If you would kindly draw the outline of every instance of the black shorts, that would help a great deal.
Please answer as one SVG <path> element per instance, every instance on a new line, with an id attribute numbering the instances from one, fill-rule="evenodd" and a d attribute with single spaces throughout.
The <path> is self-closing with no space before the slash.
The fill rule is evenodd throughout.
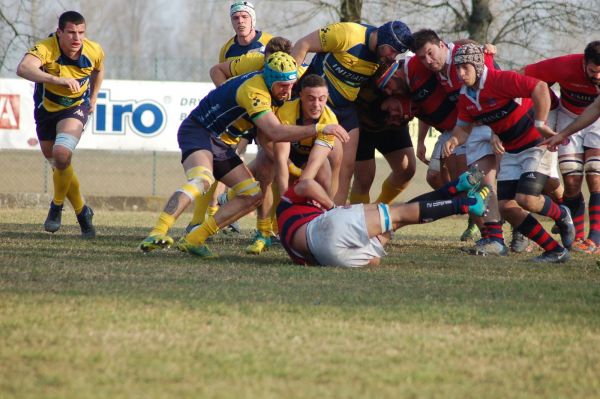
<path id="1" fill-rule="evenodd" d="M 377 149 L 381 154 L 385 155 L 397 150 L 413 147 L 407 124 L 402 126 L 391 126 L 381 132 L 372 132 L 365 130 L 360 130 L 359 140 L 356 157 L 356 161 L 363 161 L 370 160 L 375 158 L 375 150 Z"/>
<path id="2" fill-rule="evenodd" d="M 87 122 L 89 114 L 89 105 L 85 104 L 80 104 L 82 105 L 55 112 L 49 112 L 42 107 L 36 108 L 34 112 L 34 117 L 36 125 L 36 132 L 39 141 L 55 141 L 57 133 L 56 128 L 58 123 L 64 119 L 73 118 L 81 121 L 84 128 Z"/>
<path id="3" fill-rule="evenodd" d="M 303 166 L 307 163 L 309 156 L 309 154 L 303 154 L 291 147 L 290 149 L 289 158 L 298 168 L 303 168 Z"/>
<path id="4" fill-rule="evenodd" d="M 209 131 L 192 119 L 188 117 L 181 124 L 178 131 L 178 143 L 181 150 L 182 156 L 181 162 L 184 162 L 187 157 L 194 152 L 200 150 L 207 150 L 213 154 L 213 172 L 215 179 L 219 180 L 242 162 L 233 148 L 216 137 Z"/>

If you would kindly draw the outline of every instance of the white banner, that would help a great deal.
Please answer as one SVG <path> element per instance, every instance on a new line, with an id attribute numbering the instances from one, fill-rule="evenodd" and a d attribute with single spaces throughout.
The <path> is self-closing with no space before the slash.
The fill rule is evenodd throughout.
<path id="1" fill-rule="evenodd" d="M 102 85 L 95 111 L 90 118 L 78 147 L 84 149 L 160 151 L 179 151 L 177 140 L 177 132 L 180 124 L 207 93 L 215 87 L 212 83 L 105 80 Z M 39 149 L 33 116 L 33 96 L 34 84 L 23 79 L 0 79 L 0 149 Z M 437 134 L 430 133 L 426 139 L 427 150 L 429 155 L 437 139 Z M 417 122 L 412 120 L 411 135 L 415 148 L 417 143 Z M 250 146 L 248 152 L 256 152 L 255 146 Z"/>
<path id="2" fill-rule="evenodd" d="M 209 91 L 215 86 L 211 83 L 104 80 L 95 109 L 88 122 L 78 148 L 87 149 L 167 151 L 179 151 L 177 140 L 177 131 L 180 124 L 187 115 Z M 34 84 L 22 79 L 0 79 L 0 149 L 39 149 L 33 116 L 33 96 Z"/>

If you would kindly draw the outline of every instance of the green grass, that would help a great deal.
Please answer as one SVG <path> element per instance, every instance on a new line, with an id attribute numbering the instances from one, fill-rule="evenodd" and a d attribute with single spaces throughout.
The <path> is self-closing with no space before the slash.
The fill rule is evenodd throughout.
<path id="1" fill-rule="evenodd" d="M 431 224 L 399 230 L 381 267 L 359 270 L 291 266 L 280 247 L 256 258 L 242 253 L 251 235 L 251 219 L 245 219 L 243 235 L 217 235 L 210 247 L 222 256 L 208 263 L 170 249 L 145 255 L 135 250 L 156 214 L 97 211 L 98 240 L 80 241 L 73 215 L 65 211 L 63 228 L 53 236 L 42 231 L 44 210 L 0 210 L 0 398 L 162 398 L 166 397 L 341 398 L 351 397 L 512 398 L 590 398 L 600 396 L 600 270 L 592 256 L 576 254 L 568 265 L 537 265 L 528 260 L 538 253 L 496 258 L 479 258 L 462 255 L 457 238 L 465 224 L 463 218 L 451 218 Z M 174 232 L 179 235 L 186 220 L 181 220 Z"/>

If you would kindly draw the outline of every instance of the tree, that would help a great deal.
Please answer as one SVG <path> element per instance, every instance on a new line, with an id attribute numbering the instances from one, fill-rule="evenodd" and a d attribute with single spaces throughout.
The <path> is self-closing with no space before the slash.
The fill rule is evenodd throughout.
<path id="1" fill-rule="evenodd" d="M 0 0 L 0 72 L 5 73 L 9 71 L 13 71 L 19 59 L 23 56 L 24 52 L 38 40 L 48 35 L 56 26 L 56 21 L 45 21 L 45 23 L 40 23 L 38 18 L 42 15 L 53 15 L 52 10 L 52 6 L 60 6 L 60 2 L 50 5 L 49 2 L 42 2 L 34 0 Z"/>

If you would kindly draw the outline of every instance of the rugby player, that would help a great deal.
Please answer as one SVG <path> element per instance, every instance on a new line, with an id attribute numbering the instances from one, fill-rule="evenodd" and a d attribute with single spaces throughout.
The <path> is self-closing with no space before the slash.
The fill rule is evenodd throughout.
<path id="1" fill-rule="evenodd" d="M 312 179 L 301 180 L 285 192 L 277 210 L 277 217 L 280 231 L 281 243 L 294 263 L 305 265 L 356 267 L 379 265 L 381 256 L 387 255 L 383 247 L 391 238 L 391 232 L 407 225 L 430 222 L 450 215 L 472 213 L 480 216 L 485 213 L 490 192 L 489 185 L 480 186 L 479 180 L 467 172 L 458 179 L 435 191 L 416 198 L 413 202 L 404 204 L 360 204 L 337 207 L 320 185 Z M 458 197 L 457 194 L 465 191 L 470 193 L 465 197 Z"/>
<path id="2" fill-rule="evenodd" d="M 454 148 L 467 140 L 470 131 L 477 125 L 488 125 L 494 133 L 492 143 L 495 152 L 502 155 L 498 180 L 498 201 L 501 215 L 519 231 L 543 248 L 544 253 L 533 259 L 537 262 L 559 263 L 567 261 L 569 257 L 568 249 L 576 236 L 569 209 L 565 206 L 556 204 L 550 197 L 541 194 L 552 168 L 552 153 L 536 146 L 543 140 L 543 136 L 549 136 L 555 133 L 545 124 L 550 106 L 550 96 L 545 82 L 510 71 L 500 71 L 488 68 L 485 63 L 483 48 L 477 44 L 462 44 L 454 53 L 453 60 L 460 78 L 464 85 L 461 89 L 458 104 L 458 120 L 452 136 L 444 145 L 444 155 L 450 154 Z M 553 218 L 559 227 L 563 246 L 552 238 L 530 212 Z"/>
<path id="3" fill-rule="evenodd" d="M 84 130 L 89 114 L 93 112 L 104 75 L 104 52 L 99 44 L 86 38 L 86 22 L 82 15 L 74 11 L 67 11 L 59 17 L 57 31 L 48 38 L 37 42 L 25 55 L 17 67 L 17 75 L 36 83 L 34 95 L 36 130 L 42 152 L 53 169 L 53 180 L 54 194 L 44 226 L 45 231 L 53 233 L 59 230 L 64 202 L 66 197 L 74 208 L 83 238 L 94 238 L 96 233 L 92 222 L 94 213 L 92 209 L 86 205 L 80 191 L 80 184 L 71 162 L 74 151 Z"/>
<path id="4" fill-rule="evenodd" d="M 359 125 L 354 102 L 358 95 L 361 84 L 375 74 L 379 62 L 383 60 L 393 61 L 397 55 L 408 51 L 412 44 L 412 36 L 409 28 L 402 21 L 392 21 L 378 27 L 349 22 L 343 22 L 331 24 L 311 33 L 297 41 L 292 49 L 292 54 L 299 64 L 303 63 L 308 52 L 316 53 L 310 64 L 309 73 L 315 73 L 324 77 L 328 84 L 329 94 L 328 104 L 336 115 L 340 123 L 350 133 L 350 141 L 343 145 L 343 156 L 338 189 L 334 199 L 337 204 L 346 204 L 354 168 L 359 136 Z"/>
<path id="5" fill-rule="evenodd" d="M 453 55 L 461 44 L 469 42 L 465 40 L 454 43 L 444 43 L 433 30 L 424 29 L 414 34 L 415 46 L 415 53 L 424 66 L 435 74 L 451 101 L 456 103 L 462 85 L 453 62 Z M 496 183 L 496 157 L 490 143 L 492 133 L 489 127 L 482 125 L 473 128 L 464 147 L 459 152 L 455 173 L 459 173 L 468 167 L 476 165 L 479 170 L 483 170 L 485 175 L 484 181 L 494 188 Z M 465 248 L 470 253 L 476 255 L 491 255 L 504 256 L 508 254 L 508 249 L 505 244 L 502 229 L 502 225 L 494 192 L 490 200 L 490 211 L 484 220 L 479 219 L 481 234 L 481 238 L 474 247 Z M 486 52 L 485 63 L 489 69 L 495 69 L 492 53 L 495 53 L 495 48 L 489 44 L 490 49 Z M 471 223 L 460 239 L 465 239 L 475 231 Z M 451 177 L 455 178 L 456 174 L 451 172 Z M 447 140 L 446 136 L 443 140 Z"/>
<path id="6" fill-rule="evenodd" d="M 600 253 L 600 249 L 596 249 L 600 244 L 600 121 L 596 120 L 585 125 L 580 131 L 573 132 L 568 128 L 569 138 L 566 144 L 558 147 L 559 167 L 564 181 L 564 203 L 571 211 L 576 229 L 576 240 L 571 249 L 589 253 Z M 556 131 L 564 132 L 571 123 L 600 95 L 600 41 L 592 41 L 586 47 L 583 54 L 572 54 L 549 59 L 526 66 L 523 71 L 526 75 L 535 77 L 550 84 L 557 83 L 560 88 L 560 101 L 556 121 L 556 127 L 552 126 Z M 590 224 L 587 240 L 585 238 L 585 199 L 581 190 L 583 182 L 584 174 L 590 193 L 588 213 Z"/>
<path id="7" fill-rule="evenodd" d="M 338 124 L 325 125 L 317 124 L 308 126 L 282 125 L 272 111 L 272 103 L 279 104 L 290 98 L 292 86 L 297 81 L 297 66 L 295 60 L 288 54 L 276 52 L 266 59 L 262 73 L 247 74 L 231 79 L 208 94 L 181 124 L 178 133 L 178 141 L 182 154 L 182 163 L 188 182 L 172 195 L 148 237 L 140 245 L 140 249 L 145 252 L 173 245 L 173 239 L 168 236 L 168 231 L 176 219 L 193 200 L 205 194 L 217 179 L 233 189 L 235 196 L 218 210 L 214 216 L 208 216 L 202 224 L 191 231 L 177 243 L 177 249 L 205 258 L 215 257 L 205 243 L 206 239 L 220 229 L 255 209 L 263 199 L 259 185 L 232 148 L 221 140 L 220 136 L 230 124 L 239 119 L 247 116 L 259 130 L 259 135 L 264 133 L 270 141 L 286 141 L 299 140 L 316 135 L 333 134 L 343 142 L 348 140 L 348 133 Z"/>

